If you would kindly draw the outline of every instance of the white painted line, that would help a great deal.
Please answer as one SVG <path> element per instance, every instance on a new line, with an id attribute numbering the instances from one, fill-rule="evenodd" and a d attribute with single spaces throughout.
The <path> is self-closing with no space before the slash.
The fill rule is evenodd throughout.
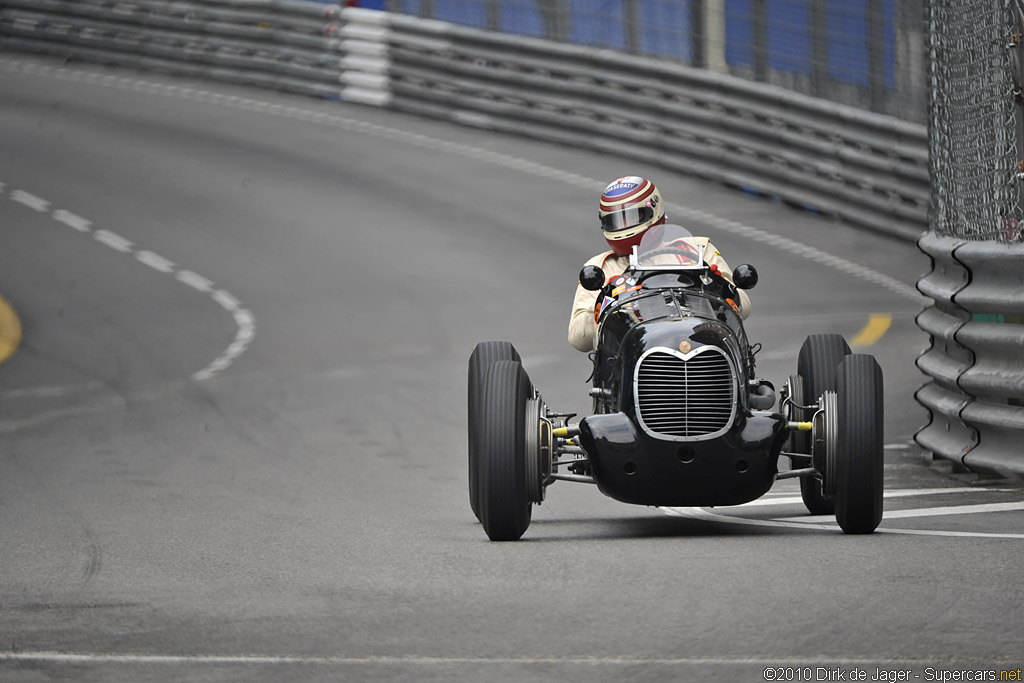
<path id="1" fill-rule="evenodd" d="M 244 352 L 254 337 L 255 325 L 252 313 L 241 306 L 241 302 L 231 293 L 223 289 L 213 291 L 213 281 L 191 271 L 183 270 L 177 273 L 176 280 L 200 292 L 209 294 L 215 302 L 232 314 L 238 327 L 235 338 L 222 354 L 206 367 L 192 375 L 193 380 L 206 380 L 225 369 Z M 97 241 L 121 253 L 133 253 L 133 242 L 107 229 L 99 229 L 92 233 Z M 92 224 L 89 220 L 63 209 L 55 209 L 51 215 L 54 220 L 83 233 L 90 233 Z M 151 251 L 140 250 L 134 254 L 138 261 L 162 273 L 173 273 L 175 263 Z M 16 190 L 10 194 L 10 199 L 41 212 L 49 212 L 51 204 L 47 200 L 22 190 Z M 43 387 L 9 395 L 10 397 L 62 395 L 50 393 Z M 133 82 L 158 91 L 161 86 L 139 82 Z M 6 186 L 0 182 L 0 194 Z M 0 67 L 8 66 L 1 59 Z M 117 82 L 129 82 L 128 78 Z M 89 77 L 90 83 L 96 79 Z"/>
<path id="2" fill-rule="evenodd" d="M 835 533 L 841 529 L 835 524 L 801 523 L 779 520 L 754 519 L 717 514 L 708 510 L 697 508 L 660 508 L 669 515 L 706 521 L 751 526 L 815 530 Z M 909 535 L 996 539 L 1024 539 L 1024 534 L 933 530 L 878 528 L 875 533 Z"/>
<path id="3" fill-rule="evenodd" d="M 225 290 L 218 290 L 212 294 L 212 298 L 219 304 L 228 311 L 233 313 L 240 308 L 240 302 L 235 297 Z"/>
<path id="4" fill-rule="evenodd" d="M 950 488 L 915 489 L 897 489 L 884 491 L 884 498 L 887 499 L 931 495 L 973 493 L 980 491 L 1006 491 L 1014 489 L 988 489 L 961 487 L 952 487 Z M 746 503 L 728 507 L 732 508 L 746 508 L 772 505 L 803 504 L 801 496 L 788 496 L 768 499 L 762 498 Z"/>
<path id="5" fill-rule="evenodd" d="M 1024 502 L 1008 502 L 1006 503 L 998 503 L 928 508 L 887 511 L 883 514 L 883 519 L 943 516 L 1024 510 Z"/>
<path id="6" fill-rule="evenodd" d="M 132 251 L 133 243 L 125 238 L 117 234 L 107 230 L 100 229 L 93 233 L 94 238 L 101 243 L 123 253 L 128 253 Z"/>
<path id="7" fill-rule="evenodd" d="M 834 666 L 875 665 L 938 663 L 935 658 L 850 658 L 832 655 L 789 657 L 646 657 L 622 655 L 583 657 L 576 656 L 532 657 L 528 656 L 512 657 L 460 657 L 401 655 L 346 656 L 342 655 L 282 655 L 260 654 L 231 655 L 203 654 L 190 655 L 109 653 L 76 653 L 52 651 L 0 651 L 0 661 L 48 662 L 74 664 L 102 663 L 107 664 L 206 664 L 269 665 L 273 664 L 322 665 L 512 665 L 521 664 L 634 666 L 638 664 L 681 665 L 709 664 L 730 665 L 761 665 L 768 664 L 809 665 L 826 662 Z M 956 655 L 955 664 L 991 664 L 992 658 L 975 658 L 969 655 Z"/>
<path id="8" fill-rule="evenodd" d="M 254 319 L 251 312 L 246 309 L 240 308 L 234 311 L 234 316 L 236 323 L 239 327 L 247 327 L 252 328 L 254 325 Z"/>
<path id="9" fill-rule="evenodd" d="M 176 279 L 200 292 L 207 293 L 212 289 L 213 283 L 208 279 L 188 270 L 182 270 L 177 273 Z"/>
<path id="10" fill-rule="evenodd" d="M 37 196 L 22 190 L 13 190 L 9 196 L 11 200 L 21 204 L 39 212 L 48 212 L 50 208 L 49 202 Z"/>
<path id="11" fill-rule="evenodd" d="M 883 511 L 883 520 L 907 518 L 944 516 L 1024 510 L 1024 502 L 1007 502 L 1005 503 L 979 504 L 971 505 L 907 509 L 901 510 Z M 822 523 L 834 519 L 834 516 L 808 516 L 775 518 L 776 521 Z"/>
<path id="12" fill-rule="evenodd" d="M 91 228 L 91 222 L 77 215 L 62 209 L 57 209 L 52 214 L 53 219 L 74 229 L 80 232 L 89 232 Z"/>
<path id="13" fill-rule="evenodd" d="M 174 270 L 174 263 L 169 260 L 150 251 L 142 250 L 135 253 L 137 260 L 146 265 L 162 273 L 172 273 Z"/>

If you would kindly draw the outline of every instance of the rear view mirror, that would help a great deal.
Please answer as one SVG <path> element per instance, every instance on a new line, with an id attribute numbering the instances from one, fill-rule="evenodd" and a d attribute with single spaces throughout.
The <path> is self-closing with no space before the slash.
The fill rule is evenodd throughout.
<path id="1" fill-rule="evenodd" d="M 592 291 L 598 291 L 605 285 L 605 275 L 602 269 L 595 265 L 587 265 L 580 271 L 579 278 L 579 283 L 585 290 Z"/>
<path id="2" fill-rule="evenodd" d="M 746 264 L 741 264 L 733 271 L 733 282 L 737 288 L 746 290 L 754 288 L 758 282 L 758 275 L 757 271 L 753 266 Z"/>

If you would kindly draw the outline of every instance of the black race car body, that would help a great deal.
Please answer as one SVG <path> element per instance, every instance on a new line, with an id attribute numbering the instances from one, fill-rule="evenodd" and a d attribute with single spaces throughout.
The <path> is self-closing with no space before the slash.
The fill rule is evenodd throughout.
<path id="1" fill-rule="evenodd" d="M 731 281 L 722 275 L 716 258 L 705 259 L 706 242 L 676 225 L 648 228 L 623 274 L 608 279 L 602 269 L 588 265 L 580 274 L 581 287 L 597 292 L 592 414 L 572 424 L 573 414 L 551 411 L 531 381 L 510 341 L 479 342 L 469 360 L 468 402 L 469 486 L 471 508 L 492 541 L 518 540 L 530 524 L 532 506 L 542 504 L 549 486 L 558 480 L 594 484 L 609 497 L 631 504 L 672 507 L 711 507 L 743 504 L 764 495 L 779 478 L 799 478 L 801 498 L 812 515 L 834 514 L 844 533 L 872 533 L 882 518 L 883 452 L 882 372 L 872 355 L 853 354 L 841 335 L 810 334 L 800 349 L 796 372 L 781 389 L 777 410 L 774 386 L 755 377 L 755 352 L 744 331 L 740 290 L 755 286 L 758 274 L 751 266 L 738 266 Z M 790 468 L 779 471 L 779 455 L 788 457 Z"/>
<path id="2" fill-rule="evenodd" d="M 739 297 L 733 284 L 718 274 L 704 270 L 699 246 L 685 229 L 667 225 L 656 240 L 642 241 L 630 269 L 603 288 L 598 305 L 600 311 L 593 389 L 595 415 L 583 419 L 580 424 L 582 446 L 589 456 L 593 477 L 602 492 L 622 502 L 662 506 L 704 506 L 741 504 L 761 496 L 774 484 L 778 458 L 788 434 L 783 415 L 752 409 L 750 391 L 761 384 L 754 383 L 754 359 L 738 310 Z"/>

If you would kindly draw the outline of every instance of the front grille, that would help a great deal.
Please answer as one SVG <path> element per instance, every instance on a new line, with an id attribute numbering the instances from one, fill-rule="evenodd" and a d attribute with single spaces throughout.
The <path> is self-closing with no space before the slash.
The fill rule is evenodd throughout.
<path id="1" fill-rule="evenodd" d="M 679 440 L 709 438 L 726 429 L 733 419 L 736 401 L 734 372 L 729 358 L 717 347 L 704 346 L 693 352 L 687 357 L 666 349 L 649 352 L 642 357 L 637 367 L 634 383 L 637 411 L 642 427 L 654 436 Z"/>

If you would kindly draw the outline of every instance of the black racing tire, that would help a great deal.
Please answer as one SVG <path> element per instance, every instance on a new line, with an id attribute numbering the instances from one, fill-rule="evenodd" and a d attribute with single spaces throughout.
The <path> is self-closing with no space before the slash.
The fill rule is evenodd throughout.
<path id="1" fill-rule="evenodd" d="M 802 398 L 808 403 L 816 403 L 824 391 L 836 389 L 836 369 L 842 360 L 852 352 L 843 336 L 836 334 L 815 334 L 807 337 L 800 350 L 798 358 L 798 374 L 802 379 Z M 832 515 L 835 511 L 835 502 L 833 496 L 826 496 L 822 489 L 822 481 L 817 476 L 800 477 L 801 498 L 811 515 Z M 793 434 L 792 445 L 794 452 L 808 454 L 812 454 L 811 432 L 798 432 Z M 813 412 L 795 409 L 796 418 L 801 421 L 812 420 Z"/>
<path id="2" fill-rule="evenodd" d="M 532 393 L 529 378 L 518 361 L 497 361 L 489 367 L 484 385 L 479 438 L 479 464 L 480 489 L 479 508 L 484 529 L 491 541 L 511 541 L 519 539 L 530 525 L 532 508 L 526 484 L 526 405 Z"/>
<path id="3" fill-rule="evenodd" d="M 837 412 L 836 507 L 836 520 L 846 534 L 871 534 L 880 523 L 883 514 L 884 436 L 883 378 L 881 369 L 872 355 L 854 354 L 844 359 L 837 369 Z"/>
<path id="4" fill-rule="evenodd" d="M 479 342 L 470 356 L 468 370 L 468 484 L 471 509 L 478 520 L 480 519 L 479 506 L 479 483 L 478 464 L 479 460 L 477 440 L 477 435 L 479 431 L 481 398 L 487 371 L 493 362 L 506 360 L 521 361 L 519 354 L 510 342 L 504 341 Z"/>

